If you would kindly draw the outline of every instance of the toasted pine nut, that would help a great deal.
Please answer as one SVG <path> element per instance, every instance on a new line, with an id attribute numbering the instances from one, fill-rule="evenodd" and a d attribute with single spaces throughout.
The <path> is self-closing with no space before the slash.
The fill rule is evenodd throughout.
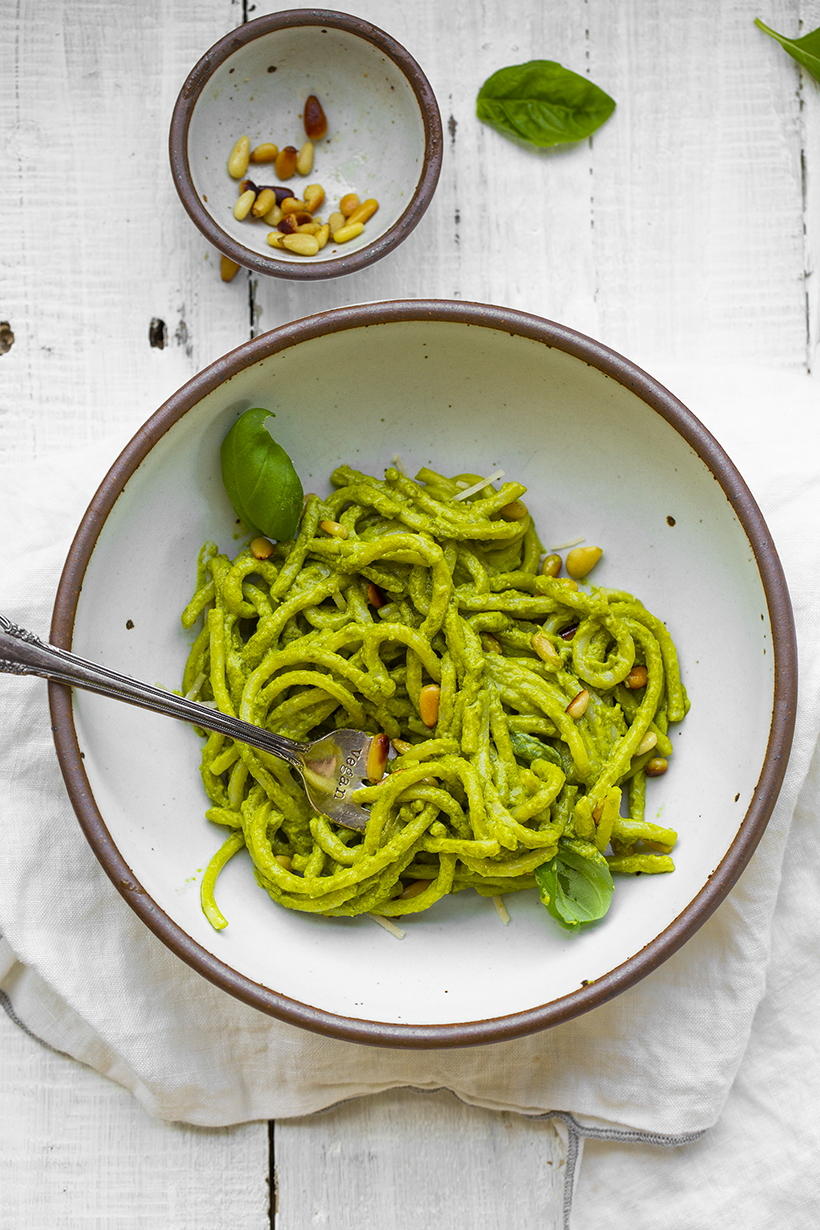
<path id="1" fill-rule="evenodd" d="M 305 210 L 305 205 L 303 201 L 298 198 L 290 196 L 280 202 L 280 207 L 284 215 L 297 213 Z"/>
<path id="2" fill-rule="evenodd" d="M 330 232 L 329 224 L 324 224 L 316 234 L 317 241 L 319 245 L 320 250 L 325 246 L 328 240 Z"/>
<path id="3" fill-rule="evenodd" d="M 499 641 L 489 633 L 481 633 L 480 641 L 483 648 L 486 652 L 494 653 L 498 655 L 502 655 L 502 647 Z"/>
<path id="4" fill-rule="evenodd" d="M 287 146 L 280 150 L 275 160 L 275 171 L 278 179 L 283 180 L 291 178 L 295 172 L 298 152 L 294 146 Z"/>
<path id="5" fill-rule="evenodd" d="M 562 564 L 561 557 L 557 554 L 553 553 L 546 556 L 541 567 L 541 575 L 552 577 L 557 577 L 560 572 Z"/>
<path id="6" fill-rule="evenodd" d="M 237 220 L 243 220 L 249 213 L 256 199 L 256 195 L 253 190 L 249 189 L 241 194 L 237 200 L 233 210 L 234 216 Z"/>
<path id="7" fill-rule="evenodd" d="M 383 732 L 373 737 L 368 755 L 366 771 L 366 777 L 372 782 L 378 782 L 383 778 L 388 757 L 389 745 L 389 739 Z"/>
<path id="8" fill-rule="evenodd" d="M 319 521 L 319 526 L 326 533 L 332 537 L 344 540 L 348 538 L 349 534 L 348 528 L 341 523 L 327 519 Z"/>
<path id="9" fill-rule="evenodd" d="M 283 215 L 276 228 L 283 234 L 290 234 L 294 233 L 299 225 L 296 214 Z"/>
<path id="10" fill-rule="evenodd" d="M 579 587 L 577 581 L 570 577 L 558 577 L 556 579 L 559 584 L 572 591 L 577 591 Z"/>
<path id="11" fill-rule="evenodd" d="M 424 685 L 419 694 L 419 711 L 422 722 L 429 728 L 434 727 L 438 720 L 441 692 L 441 688 L 435 684 Z"/>
<path id="12" fill-rule="evenodd" d="M 331 213 L 328 219 L 328 223 L 331 234 L 335 234 L 335 231 L 342 228 L 345 224 L 345 216 L 340 212 L 336 211 Z"/>
<path id="13" fill-rule="evenodd" d="M 306 135 L 313 140 L 322 138 L 327 133 L 327 120 L 321 104 L 315 95 L 310 95 L 306 100 L 303 113 L 303 121 Z"/>
<path id="14" fill-rule="evenodd" d="M 358 195 L 354 193 L 347 193 L 341 199 L 339 205 L 339 210 L 346 219 L 360 205 L 360 201 Z"/>
<path id="15" fill-rule="evenodd" d="M 250 157 L 250 161 L 257 164 L 264 164 L 274 162 L 279 152 L 278 147 L 272 143 L 263 143 L 251 150 Z"/>
<path id="16" fill-rule="evenodd" d="M 391 741 L 396 752 L 400 755 L 412 750 L 413 744 L 400 738 L 393 738 Z"/>
<path id="17" fill-rule="evenodd" d="M 407 899 L 415 897 L 428 889 L 432 881 L 428 880 L 418 880 L 410 883 L 399 895 L 398 899 Z"/>
<path id="18" fill-rule="evenodd" d="M 251 189 L 256 195 L 259 191 L 258 186 L 249 178 L 244 178 L 240 184 L 239 189 L 240 194 L 241 194 Z"/>
<path id="19" fill-rule="evenodd" d="M 632 668 L 624 681 L 624 686 L 631 690 L 642 688 L 646 685 L 648 677 L 647 667 L 643 665 L 637 665 Z"/>
<path id="20" fill-rule="evenodd" d="M 563 640 L 568 641 L 573 639 L 579 627 L 579 623 L 576 622 L 562 629 L 558 634 Z"/>
<path id="21" fill-rule="evenodd" d="M 377 609 L 381 607 L 385 604 L 385 598 L 380 588 L 372 582 L 368 582 L 367 589 L 367 593 L 368 601 L 373 607 Z"/>
<path id="22" fill-rule="evenodd" d="M 592 818 L 595 824 L 599 824 L 603 814 L 604 806 L 604 799 L 592 810 Z"/>
<path id="23" fill-rule="evenodd" d="M 522 520 L 528 515 L 528 511 L 526 507 L 521 501 L 517 499 L 500 509 L 500 513 L 501 517 L 508 521 L 515 521 Z M 353 219 L 348 219 L 349 223 Z"/>
<path id="24" fill-rule="evenodd" d="M 306 222 L 298 225 L 297 228 L 297 233 L 301 233 L 310 234 L 316 236 L 322 227 L 319 222 Z"/>
<path id="25" fill-rule="evenodd" d="M 575 722 L 582 717 L 588 706 L 590 695 L 586 689 L 583 690 L 577 694 L 566 708 L 566 712 Z"/>
<path id="26" fill-rule="evenodd" d="M 314 147 L 312 141 L 307 141 L 301 148 L 297 156 L 296 165 L 296 169 L 299 174 L 305 176 L 309 174 L 313 168 L 314 154 Z"/>
<path id="27" fill-rule="evenodd" d="M 220 271 L 222 282 L 228 282 L 232 281 L 241 266 L 226 256 L 222 255 L 220 259 Z"/>
<path id="28" fill-rule="evenodd" d="M 271 188 L 264 188 L 257 197 L 252 207 L 251 213 L 255 217 L 262 217 L 268 214 L 272 209 L 276 207 L 276 199 L 275 194 Z"/>
<path id="29" fill-rule="evenodd" d="M 648 777 L 656 777 L 665 774 L 668 768 L 668 763 L 666 759 L 662 757 L 658 757 L 650 760 L 645 767 L 645 772 Z"/>
<path id="30" fill-rule="evenodd" d="M 333 235 L 334 242 L 339 243 L 344 243 L 349 241 L 361 234 L 365 226 L 361 223 L 357 223 L 352 225 L 346 225 L 335 232 Z"/>
<path id="31" fill-rule="evenodd" d="M 268 538 L 260 536 L 256 538 L 251 542 L 250 547 L 251 552 L 256 559 L 263 560 L 269 558 L 274 549 L 274 545 Z"/>
<path id="32" fill-rule="evenodd" d="M 313 235 L 297 233 L 283 236 L 283 246 L 289 250 L 300 255 L 309 256 L 316 255 L 319 249 L 317 240 Z"/>
<path id="33" fill-rule="evenodd" d="M 566 570 L 571 577 L 577 580 L 582 580 L 592 569 L 600 559 L 603 553 L 601 548 L 593 546 L 573 548 L 566 557 Z"/>
<path id="34" fill-rule="evenodd" d="M 228 171 L 232 178 L 239 179 L 244 177 L 248 168 L 250 156 L 250 143 L 248 135 L 244 135 L 237 140 L 229 156 L 228 163 Z"/>
<path id="35" fill-rule="evenodd" d="M 636 749 L 635 755 L 642 755 L 649 751 L 657 745 L 657 734 L 653 731 L 648 730 Z"/>
<path id="36" fill-rule="evenodd" d="M 278 230 L 272 230 L 267 236 L 267 241 L 270 246 L 279 249 L 283 249 L 284 237 Z"/>
<path id="37" fill-rule="evenodd" d="M 281 865 L 284 869 L 290 871 L 292 866 L 292 860 L 290 856 L 284 855 L 275 855 L 274 857 L 276 862 Z"/>
<path id="38" fill-rule="evenodd" d="M 372 198 L 368 198 L 347 215 L 348 223 L 353 224 L 360 222 L 364 224 L 378 209 L 379 205 L 378 201 Z"/>
<path id="39" fill-rule="evenodd" d="M 278 204 L 274 204 L 273 206 L 266 215 L 264 215 L 263 221 L 271 226 L 276 226 L 281 221 L 283 216 L 282 211 Z"/>
<path id="40" fill-rule="evenodd" d="M 539 658 L 551 665 L 561 665 L 561 659 L 560 655 L 545 632 L 541 631 L 533 634 L 531 641 L 532 646 Z"/>
<path id="41" fill-rule="evenodd" d="M 323 187 L 319 184 L 309 184 L 304 188 L 303 195 L 305 206 L 311 213 L 315 213 L 325 199 L 325 193 Z"/>

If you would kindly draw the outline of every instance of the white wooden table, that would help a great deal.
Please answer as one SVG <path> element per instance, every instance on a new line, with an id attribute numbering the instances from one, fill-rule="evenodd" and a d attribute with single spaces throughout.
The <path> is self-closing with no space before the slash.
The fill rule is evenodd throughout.
<path id="1" fill-rule="evenodd" d="M 346 9 L 388 30 L 420 61 L 438 98 L 447 136 L 442 180 L 431 209 L 403 248 L 367 271 L 329 283 L 299 285 L 240 274 L 230 286 L 220 283 L 217 256 L 193 229 L 174 193 L 167 164 L 167 128 L 178 89 L 198 57 L 229 29 L 276 6 L 223 0 L 32 2 L 5 6 L 0 64 L 0 262 L 0 448 L 6 456 L 37 458 L 102 436 L 125 440 L 158 405 L 204 365 L 259 331 L 329 307 L 381 298 L 458 298 L 505 304 L 563 322 L 653 368 L 653 362 L 744 362 L 811 371 L 820 329 L 816 272 L 820 186 L 820 87 L 752 24 L 755 16 L 792 36 L 820 26 L 820 0 L 525 0 L 521 3 L 361 0 Z M 433 1226 L 560 1226 L 562 1147 L 552 1126 L 464 1107 L 449 1095 L 398 1091 L 303 1120 L 205 1130 L 153 1121 L 118 1086 L 39 1045 L 0 1012 L 0 1228 L 13 1230 L 101 1227 L 228 1230 Z M 554 59 L 589 76 L 617 100 L 616 114 L 591 141 L 544 156 L 526 154 L 475 120 L 475 92 L 491 71 L 532 58 Z M 152 321 L 165 322 L 165 346 L 151 345 Z"/>

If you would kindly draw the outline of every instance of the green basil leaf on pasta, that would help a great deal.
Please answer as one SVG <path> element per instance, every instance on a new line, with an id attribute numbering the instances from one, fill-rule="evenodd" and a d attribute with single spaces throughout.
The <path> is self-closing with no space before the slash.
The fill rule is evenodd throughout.
<path id="1" fill-rule="evenodd" d="M 820 82 L 820 27 L 800 38 L 794 39 L 789 39 L 777 33 L 766 25 L 759 19 L 755 19 L 755 25 L 782 45 L 791 57 L 807 70 L 814 79 Z"/>
<path id="2" fill-rule="evenodd" d="M 500 69 L 483 84 L 478 94 L 476 113 L 479 119 L 506 136 L 542 148 L 583 140 L 595 131 L 610 117 L 616 105 L 613 99 L 586 77 L 575 73 L 554 61 L 534 60 L 523 64 Z"/>
<path id="3" fill-rule="evenodd" d="M 534 870 L 541 899 L 551 916 L 565 929 L 577 933 L 584 926 L 603 918 L 610 906 L 614 888 L 607 860 L 591 843 L 561 841 L 556 857 Z"/>
<path id="4" fill-rule="evenodd" d="M 304 499 L 302 484 L 288 454 L 272 437 L 266 425 L 267 419 L 275 417 L 271 411 L 261 408 L 251 408 L 241 416 L 226 435 L 221 447 L 222 478 L 227 493 L 238 516 L 250 532 L 281 541 L 291 539 L 296 531 Z"/>

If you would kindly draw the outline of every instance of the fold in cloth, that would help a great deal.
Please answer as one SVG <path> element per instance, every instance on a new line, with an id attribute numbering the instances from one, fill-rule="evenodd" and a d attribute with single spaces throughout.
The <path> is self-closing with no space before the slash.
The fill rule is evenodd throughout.
<path id="1" fill-rule="evenodd" d="M 652 369 L 716 435 L 749 483 L 773 535 L 789 582 L 797 626 L 802 689 L 793 752 L 781 796 L 757 851 L 732 893 L 692 939 L 652 974 L 608 1004 L 562 1026 L 515 1041 L 461 1050 L 410 1051 L 365 1047 L 312 1034 L 263 1015 L 217 989 L 174 956 L 132 913 L 103 872 L 81 833 L 63 785 L 51 739 L 45 684 L 39 679 L 0 677 L 4 851 L 0 868 L 0 988 L 17 1019 L 36 1036 L 128 1087 L 151 1115 L 201 1126 L 304 1115 L 346 1099 L 400 1086 L 450 1089 L 467 1103 L 535 1115 L 565 1112 L 593 1134 L 615 1128 L 653 1134 L 658 1141 L 690 1139 L 717 1122 L 764 1003 L 784 850 L 804 783 L 800 839 L 805 841 L 807 797 L 816 798 L 817 765 L 807 777 L 820 730 L 820 652 L 815 631 L 820 615 L 820 482 L 814 468 L 820 455 L 820 386 L 795 373 Z M 121 443 L 109 440 L 83 452 L 0 470 L 0 610 L 25 627 L 47 635 L 56 583 L 75 525 Z M 779 944 L 776 980 L 799 972 L 790 963 L 806 962 L 806 916 L 788 918 L 797 932 L 794 945 Z"/>

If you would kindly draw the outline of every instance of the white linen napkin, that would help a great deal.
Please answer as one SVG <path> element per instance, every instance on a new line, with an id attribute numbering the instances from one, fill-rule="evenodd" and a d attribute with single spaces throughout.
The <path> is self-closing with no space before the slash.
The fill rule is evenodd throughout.
<path id="1" fill-rule="evenodd" d="M 567 1024 L 512 1042 L 460 1050 L 411 1051 L 366 1047 L 321 1037 L 263 1015 L 217 989 L 174 956 L 132 913 L 104 874 L 81 833 L 62 783 L 51 738 L 44 681 L 0 676 L 0 792 L 5 840 L 0 865 L 0 998 L 20 1023 L 50 1046 L 74 1056 L 128 1088 L 151 1115 L 198 1125 L 223 1125 L 258 1119 L 297 1116 L 391 1087 L 448 1088 L 470 1104 L 533 1115 L 561 1113 L 573 1133 L 679 1143 L 693 1139 L 717 1122 L 757 1025 L 766 1018 L 766 980 L 818 979 L 818 955 L 809 943 L 810 913 L 798 909 L 789 890 L 778 899 L 784 854 L 795 816 L 789 874 L 807 870 L 801 853 L 816 836 L 820 760 L 810 768 L 820 729 L 820 483 L 820 385 L 802 374 L 759 370 L 665 370 L 650 367 L 715 434 L 746 478 L 768 522 L 788 577 L 797 627 L 801 674 L 800 699 L 792 757 L 778 804 L 758 849 L 733 892 L 695 936 L 655 972 L 615 1000 Z M 43 636 L 48 632 L 54 592 L 73 529 L 122 441 L 112 439 L 72 455 L 0 469 L 0 612 Z M 784 1028 L 787 1042 L 809 1061 L 808 1020 L 804 1015 Z M 768 1021 L 768 1042 L 776 1058 L 770 1073 L 787 1069 L 786 1043 Z M 777 942 L 777 969 L 769 968 L 773 934 Z"/>

